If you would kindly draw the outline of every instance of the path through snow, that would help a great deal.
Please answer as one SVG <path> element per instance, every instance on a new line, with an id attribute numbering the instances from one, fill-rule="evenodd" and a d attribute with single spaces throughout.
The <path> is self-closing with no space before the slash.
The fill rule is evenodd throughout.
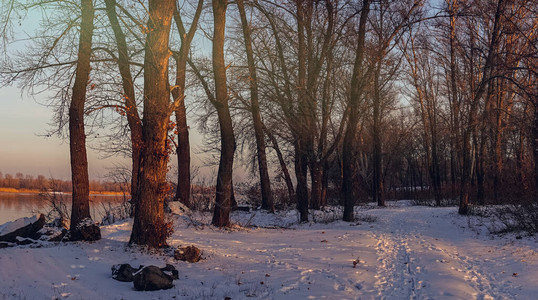
<path id="1" fill-rule="evenodd" d="M 436 208 L 413 206 L 394 206 L 387 208 L 357 207 L 357 215 L 364 219 L 377 218 L 373 223 L 362 222 L 358 225 L 341 222 L 293 225 L 288 229 L 255 228 L 225 231 L 206 226 L 195 228 L 187 217 L 177 217 L 175 234 L 168 241 L 173 246 L 195 245 L 203 250 L 207 259 L 195 264 L 175 261 L 169 257 L 144 254 L 124 247 L 130 233 L 130 221 L 102 227 L 103 240 L 88 244 L 46 245 L 42 248 L 20 248 L 0 249 L 0 299 L 49 299 L 54 298 L 83 299 L 223 299 L 227 296 L 233 299 L 508 299 L 535 299 L 538 294 L 538 244 L 535 238 L 516 239 L 510 236 L 493 239 L 468 228 L 468 219 L 457 215 L 456 208 Z M 166 263 L 174 263 L 181 274 L 172 290 L 152 292 L 135 292 L 131 284 L 111 280 L 110 266 L 118 263 L 129 263 L 134 266 L 153 264 L 162 266 Z M 237 223 L 268 226 L 287 225 L 296 219 L 295 213 L 270 215 L 258 212 L 255 216 L 237 211 L 233 216 Z M 358 259 L 355 269 L 352 262 Z"/>

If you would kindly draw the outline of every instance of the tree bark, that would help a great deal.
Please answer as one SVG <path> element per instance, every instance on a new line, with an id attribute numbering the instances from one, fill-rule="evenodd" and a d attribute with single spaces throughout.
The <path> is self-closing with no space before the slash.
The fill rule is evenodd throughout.
<path id="1" fill-rule="evenodd" d="M 243 0 L 236 0 L 240 15 L 246 51 L 249 73 L 250 76 L 249 80 L 251 99 L 251 112 L 253 121 L 255 138 L 256 138 L 258 166 L 259 170 L 262 199 L 262 209 L 266 209 L 270 212 L 274 212 L 274 206 L 273 197 L 270 184 L 270 180 L 268 171 L 266 153 L 266 148 L 262 122 L 259 108 L 258 85 L 256 69 L 252 46 L 252 41 L 250 28 L 247 19 Z"/>
<path id="2" fill-rule="evenodd" d="M 327 206 L 327 193 L 329 181 L 329 171 L 330 165 L 328 160 L 325 160 L 325 162 L 323 168 L 322 182 L 321 201 L 321 207 L 323 207 Z"/>
<path id="3" fill-rule="evenodd" d="M 142 138 L 143 142 L 138 187 L 135 202 L 136 207 L 133 228 L 130 240 L 130 244 L 146 245 L 155 248 L 166 246 L 166 239 L 170 233 L 170 225 L 165 223 L 164 216 L 164 199 L 167 189 L 166 176 L 169 148 L 167 141 L 167 134 L 170 116 L 170 94 L 168 81 L 169 37 L 172 15 L 174 11 L 175 0 L 150 0 L 148 4 L 149 8 L 148 30 L 146 40 L 146 48 L 144 62 L 144 106 Z"/>
<path id="4" fill-rule="evenodd" d="M 297 182 L 296 192 L 297 204 L 297 208 L 300 214 L 300 222 L 308 222 L 308 198 L 307 175 L 307 169 L 308 167 L 307 156 L 305 153 L 301 152 L 302 146 L 295 144 L 295 171 Z M 300 143 L 299 141 L 295 143 Z"/>
<path id="5" fill-rule="evenodd" d="M 311 186 L 311 197 L 310 206 L 312 209 L 319 210 L 321 209 L 322 202 L 323 182 L 323 168 L 322 163 L 314 158 L 310 162 Z"/>
<path id="6" fill-rule="evenodd" d="M 75 230 L 77 226 L 85 219 L 90 218 L 88 165 L 86 149 L 86 138 L 84 124 L 84 108 L 86 97 L 86 93 L 91 68 L 90 64 L 92 41 L 94 26 L 93 21 L 95 12 L 92 0 L 81 0 L 81 19 L 79 44 L 77 65 L 76 69 L 75 80 L 72 91 L 72 97 L 69 109 L 69 124 L 70 150 L 72 185 L 72 203 L 71 222 L 70 229 Z"/>
<path id="7" fill-rule="evenodd" d="M 231 208 L 232 186 L 232 177 L 234 153 L 236 144 L 233 130 L 233 126 L 228 104 L 228 99 L 226 77 L 226 68 L 224 58 L 224 45 L 225 31 L 227 0 L 212 0 L 214 21 L 213 50 L 213 68 L 215 84 L 215 102 L 213 103 L 216 108 L 220 127 L 221 143 L 221 153 L 217 177 L 216 196 L 216 200 L 212 223 L 214 226 L 225 227 L 230 225 L 230 221 L 229 216 Z"/>

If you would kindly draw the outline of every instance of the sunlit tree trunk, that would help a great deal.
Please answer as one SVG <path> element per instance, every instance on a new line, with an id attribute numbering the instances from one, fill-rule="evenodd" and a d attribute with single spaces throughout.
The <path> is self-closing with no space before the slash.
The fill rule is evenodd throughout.
<path id="1" fill-rule="evenodd" d="M 166 246 L 166 239 L 170 231 L 169 225 L 164 222 L 164 200 L 167 189 L 166 177 L 169 147 L 167 140 L 167 134 L 171 110 L 170 101 L 170 94 L 168 80 L 168 61 L 170 56 L 169 45 L 169 38 L 172 16 L 175 5 L 175 0 L 150 0 L 148 4 L 149 13 L 144 64 L 144 107 L 142 137 L 143 141 L 138 187 L 135 202 L 135 217 L 130 242 L 132 244 L 145 245 L 156 248 Z"/>
<path id="2" fill-rule="evenodd" d="M 84 125 L 84 107 L 86 99 L 86 90 L 89 82 L 92 41 L 94 26 L 93 21 L 95 12 L 92 0 L 81 0 L 81 19 L 79 45 L 75 80 L 72 91 L 72 96 L 69 111 L 69 127 L 70 149 L 72 185 L 72 208 L 70 229 L 75 230 L 78 225 L 85 219 L 90 218 L 89 195 L 88 163 L 86 149 L 86 137 Z"/>

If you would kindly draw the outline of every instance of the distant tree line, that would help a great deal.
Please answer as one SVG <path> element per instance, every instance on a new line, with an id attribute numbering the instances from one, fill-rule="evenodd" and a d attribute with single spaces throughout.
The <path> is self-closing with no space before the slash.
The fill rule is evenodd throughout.
<path id="1" fill-rule="evenodd" d="M 42 191 L 67 192 L 72 192 L 72 184 L 70 180 L 50 179 L 42 175 L 35 177 L 31 175 L 26 175 L 22 173 L 16 173 L 14 176 L 8 173 L 4 174 L 0 171 L 0 188 L 5 188 L 24 189 Z M 95 192 L 114 192 L 116 193 L 129 192 L 129 190 L 125 190 L 125 183 L 121 183 L 108 181 L 90 180 L 89 185 L 90 191 Z"/>

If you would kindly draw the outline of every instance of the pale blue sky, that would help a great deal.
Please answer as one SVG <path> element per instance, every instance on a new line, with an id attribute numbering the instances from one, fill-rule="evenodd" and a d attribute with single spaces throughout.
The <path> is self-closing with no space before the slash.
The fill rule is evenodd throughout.
<path id="1" fill-rule="evenodd" d="M 43 102 L 45 95 L 39 95 L 34 98 L 21 95 L 20 90 L 15 87 L 0 88 L 0 172 L 14 174 L 18 172 L 33 175 L 42 175 L 65 179 L 70 178 L 69 155 L 69 148 L 68 141 L 55 136 L 46 138 L 40 135 L 46 132 L 50 127 L 52 109 L 37 103 Z M 88 148 L 89 170 L 90 178 L 98 178 L 104 176 L 107 172 L 107 167 L 111 167 L 116 163 L 120 162 L 129 163 L 128 159 L 117 158 L 103 159 L 94 151 Z"/>

